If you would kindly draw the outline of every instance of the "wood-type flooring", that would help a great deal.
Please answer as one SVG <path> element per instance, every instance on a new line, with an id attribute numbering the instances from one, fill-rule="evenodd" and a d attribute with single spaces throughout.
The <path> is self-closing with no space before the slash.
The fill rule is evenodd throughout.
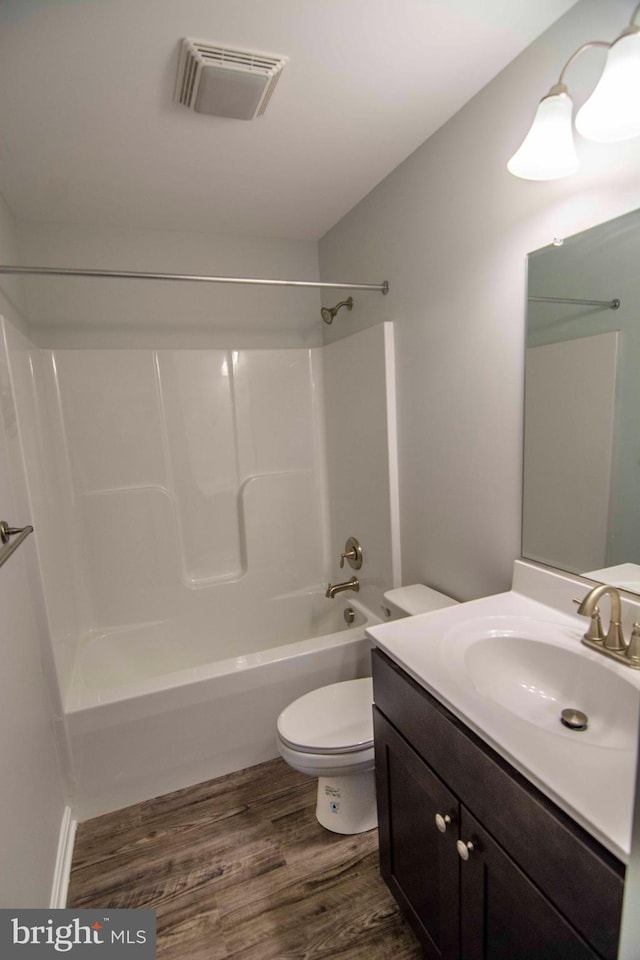
<path id="1" fill-rule="evenodd" d="M 319 826 L 314 816 L 316 781 L 295 772 L 278 759 L 87 821 L 78 825 L 67 902 L 68 907 L 151 908 L 157 912 L 157 960 L 401 960 L 418 960 L 422 955 L 417 939 L 402 917 L 378 872 L 377 830 L 347 837 L 332 833 Z"/>

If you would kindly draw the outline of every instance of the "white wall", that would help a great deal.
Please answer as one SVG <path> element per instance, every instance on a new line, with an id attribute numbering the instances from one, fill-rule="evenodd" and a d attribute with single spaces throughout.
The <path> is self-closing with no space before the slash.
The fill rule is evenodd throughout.
<path id="1" fill-rule="evenodd" d="M 0 769 L 2 777 L 0 804 L 0 907 L 47 907 L 51 902 L 59 838 L 64 818 L 66 799 L 60 732 L 61 714 L 55 683 L 36 554 L 36 534 L 31 534 L 0 570 L 0 609 L 2 613 L 2 669 L 0 673 Z M 13 526 L 30 522 L 29 506 L 24 495 L 25 485 L 3 334 L 0 338 L 0 517 Z M 19 284 L 0 283 L 0 314 L 25 328 L 16 307 L 19 297 Z M 0 257 L 10 258 L 11 218 L 0 200 Z"/>
<path id="2" fill-rule="evenodd" d="M 462 600 L 509 588 L 512 560 L 520 554 L 522 406 L 526 252 L 637 207 L 640 140 L 616 145 L 579 144 L 583 171 L 569 179 L 548 183 L 525 182 L 509 175 L 504 164 L 525 135 L 539 99 L 545 95 L 571 53 L 584 41 L 617 37 L 630 18 L 634 3 L 584 0 L 532 45 L 447 124 L 390 175 L 322 239 L 320 244 L 321 274 L 387 278 L 392 286 L 388 296 L 357 297 L 352 314 L 341 313 L 324 335 L 330 340 L 392 318 L 396 337 L 403 581 L 428 583 Z M 567 78 L 577 103 L 596 78 L 602 62 L 597 50 L 583 56 Z"/>
<path id="3" fill-rule="evenodd" d="M 31 277 L 24 283 L 26 310 L 34 342 L 47 347 L 138 348 L 243 348 L 315 346 L 322 343 L 319 291 L 315 289 L 181 282 Z M 274 238 L 238 237 L 206 233 L 21 222 L 18 226 L 18 245 L 21 264 L 116 270 L 317 281 L 318 277 L 318 254 L 316 242 Z"/>

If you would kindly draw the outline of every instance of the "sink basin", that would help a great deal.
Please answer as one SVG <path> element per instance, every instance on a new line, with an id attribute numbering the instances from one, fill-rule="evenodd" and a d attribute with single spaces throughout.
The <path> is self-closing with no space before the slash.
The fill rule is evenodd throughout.
<path id="1" fill-rule="evenodd" d="M 585 654 L 584 647 L 574 649 L 544 641 L 544 624 L 525 621 L 519 629 L 512 624 L 500 626 L 493 619 L 485 623 L 467 624 L 464 629 L 458 628 L 442 639 L 452 652 L 458 646 L 455 665 L 477 692 L 521 719 L 557 736 L 571 738 L 575 743 L 617 749 L 635 749 L 637 735 L 639 690 L 607 665 Z M 568 707 L 588 715 L 588 726 L 583 730 L 569 729 L 561 723 L 561 712 Z"/>

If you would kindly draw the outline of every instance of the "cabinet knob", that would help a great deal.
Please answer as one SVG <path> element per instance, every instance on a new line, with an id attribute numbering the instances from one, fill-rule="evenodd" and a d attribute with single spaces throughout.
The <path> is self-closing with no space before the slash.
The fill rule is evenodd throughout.
<path id="1" fill-rule="evenodd" d="M 440 813 L 436 813 L 435 818 L 435 823 L 438 830 L 442 833 L 446 833 L 448 826 L 452 823 L 452 819 L 449 814 L 441 815 Z"/>
<path id="2" fill-rule="evenodd" d="M 465 842 L 461 840 L 457 840 L 456 845 L 457 851 L 461 859 L 465 861 L 469 860 L 470 855 L 474 848 L 474 844 L 470 841 Z"/>

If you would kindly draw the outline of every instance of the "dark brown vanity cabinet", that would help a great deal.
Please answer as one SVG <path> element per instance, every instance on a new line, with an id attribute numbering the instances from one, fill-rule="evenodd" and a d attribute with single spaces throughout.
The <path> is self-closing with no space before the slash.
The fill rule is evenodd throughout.
<path id="1" fill-rule="evenodd" d="M 380 651 L 374 650 L 374 718 L 381 873 L 420 938 L 426 960 L 615 960 L 622 901 L 624 866 L 545 797 Z"/>

